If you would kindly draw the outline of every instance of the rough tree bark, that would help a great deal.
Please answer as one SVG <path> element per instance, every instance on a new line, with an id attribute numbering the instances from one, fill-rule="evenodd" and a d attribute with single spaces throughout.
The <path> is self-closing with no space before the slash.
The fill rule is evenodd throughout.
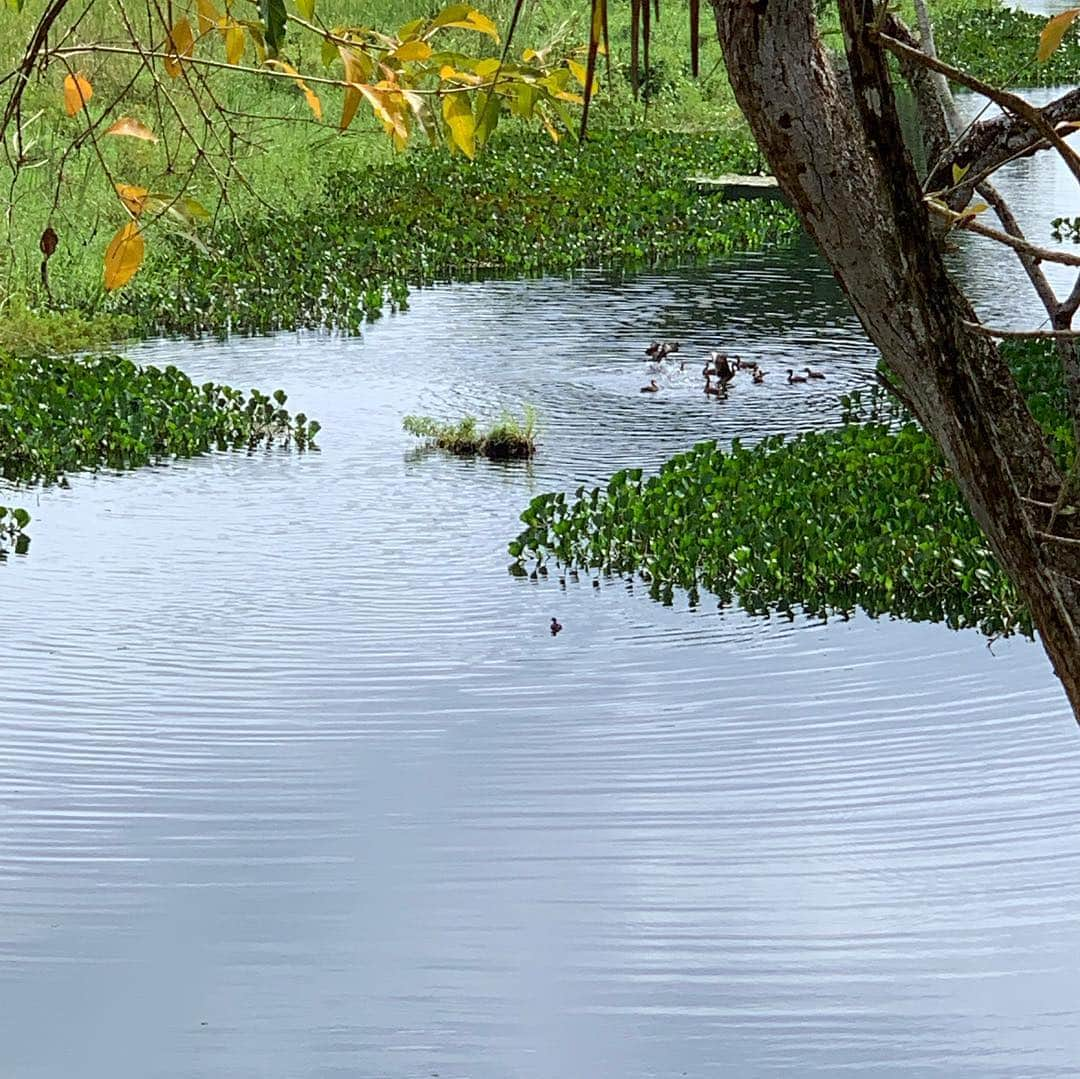
<path id="1" fill-rule="evenodd" d="M 978 321 L 970 303 L 947 273 L 911 158 L 904 144 L 884 54 L 875 42 L 873 6 L 864 0 L 839 0 L 852 92 L 844 94 L 816 27 L 813 0 L 711 0 L 730 81 L 737 99 L 770 166 L 835 275 L 865 329 L 926 429 L 940 446 L 962 492 L 998 558 L 1028 604 L 1046 650 L 1080 722 L 1080 543 L 1073 517 L 1055 519 L 1051 509 L 1063 482 L 1046 442 L 994 342 L 964 325 Z"/>

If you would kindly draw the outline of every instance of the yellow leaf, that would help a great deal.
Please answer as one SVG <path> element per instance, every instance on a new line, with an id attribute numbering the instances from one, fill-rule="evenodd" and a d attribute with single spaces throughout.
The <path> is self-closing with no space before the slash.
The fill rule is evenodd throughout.
<path id="1" fill-rule="evenodd" d="M 962 167 L 954 163 L 952 166 L 952 177 L 954 185 L 960 183 L 960 182 L 969 170 L 970 164 Z"/>
<path id="2" fill-rule="evenodd" d="M 499 38 L 496 26 L 491 19 L 466 4 L 454 4 L 449 6 L 433 18 L 429 24 L 425 36 L 429 36 L 434 31 L 443 27 L 452 27 L 472 30 L 489 35 L 497 42 Z"/>
<path id="3" fill-rule="evenodd" d="M 368 101 L 387 132 L 393 135 L 395 144 L 402 149 L 408 136 L 408 128 L 405 113 L 405 103 L 400 92 L 381 86 L 358 85 L 357 88 Z"/>
<path id="4" fill-rule="evenodd" d="M 498 72 L 501 65 L 499 58 L 484 58 L 475 62 L 472 66 L 477 75 L 481 77 L 485 81 L 491 78 Z"/>
<path id="5" fill-rule="evenodd" d="M 572 59 L 567 59 L 566 63 L 574 77 L 583 88 L 586 84 L 587 78 L 587 71 L 584 65 Z"/>
<path id="6" fill-rule="evenodd" d="M 146 188 L 123 183 L 116 183 L 115 189 L 124 206 L 132 213 L 137 216 L 144 210 L 149 193 Z"/>
<path id="7" fill-rule="evenodd" d="M 121 117 L 106 130 L 105 135 L 126 136 L 155 143 L 159 140 L 151 130 L 139 121 L 131 117 Z"/>
<path id="8" fill-rule="evenodd" d="M 310 22 L 314 18 L 315 0 L 296 0 L 296 6 L 299 13 L 302 17 Z"/>
<path id="9" fill-rule="evenodd" d="M 354 117 L 362 97 L 361 92 L 354 86 L 350 85 L 345 90 L 342 114 L 340 124 L 340 130 L 344 132 L 350 125 Z"/>
<path id="10" fill-rule="evenodd" d="M 226 28 L 224 32 L 225 53 L 227 62 L 233 65 L 238 64 L 243 56 L 246 40 L 244 27 L 236 22 Z"/>
<path id="11" fill-rule="evenodd" d="M 80 111 L 93 96 L 93 90 L 89 81 L 81 74 L 74 75 L 69 74 L 64 77 L 63 86 L 65 109 L 68 116 L 73 116 Z"/>
<path id="12" fill-rule="evenodd" d="M 432 53 L 432 48 L 428 43 L 418 40 L 406 41 L 394 51 L 393 56 L 400 61 L 404 62 L 411 61 L 422 61 L 428 59 Z"/>
<path id="13" fill-rule="evenodd" d="M 129 281 L 142 263 L 145 245 L 137 222 L 130 221 L 115 234 L 106 251 L 104 263 L 104 285 L 107 290 L 114 290 L 121 287 Z"/>
<path id="14" fill-rule="evenodd" d="M 1047 22 L 1041 34 L 1037 54 L 1037 60 L 1041 62 L 1047 60 L 1060 45 L 1065 33 L 1080 14 L 1080 8 L 1070 8 L 1056 15 Z"/>
<path id="15" fill-rule="evenodd" d="M 310 109 L 319 121 L 322 117 L 322 111 L 320 99 L 307 85 L 293 66 L 284 61 L 276 59 L 269 59 L 265 62 L 267 66 L 279 68 L 293 77 L 293 81 L 303 93 Z"/>
<path id="16" fill-rule="evenodd" d="M 164 66 L 167 73 L 174 78 L 178 77 L 181 72 L 181 59 L 192 55 L 194 50 L 194 39 L 190 22 L 185 16 L 178 20 L 169 33 Z"/>
<path id="17" fill-rule="evenodd" d="M 197 22 L 200 36 L 207 34 L 222 21 L 222 16 L 217 10 L 211 0 L 197 0 Z"/>
<path id="18" fill-rule="evenodd" d="M 375 66 L 370 56 L 362 50 L 340 46 L 339 51 L 343 64 L 346 82 L 359 84 L 369 82 L 374 74 Z"/>
<path id="19" fill-rule="evenodd" d="M 443 115 L 450 133 L 452 144 L 457 146 L 470 159 L 475 158 L 475 124 L 470 103 L 466 95 L 462 93 L 454 93 L 443 96 Z"/>

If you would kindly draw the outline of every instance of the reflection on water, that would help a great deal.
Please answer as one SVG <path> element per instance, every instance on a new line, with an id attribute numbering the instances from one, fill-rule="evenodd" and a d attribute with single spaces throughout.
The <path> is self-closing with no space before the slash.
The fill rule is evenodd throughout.
<path id="1" fill-rule="evenodd" d="M 729 259 L 711 271 L 446 287 L 417 293 L 410 313 L 378 322 L 361 342 L 305 334 L 219 344 L 152 343 L 142 356 L 244 386 L 288 387 L 293 403 L 324 422 L 321 454 L 219 455 L 122 476 L 86 476 L 37 497 L 33 556 L 4 565 L 3 703 L 0 712 L 0 1076 L 45 1077 L 459 1077 L 469 1079 L 817 1074 L 1074 1076 L 1080 1041 L 1075 1009 L 1080 922 L 1072 887 L 1080 866 L 1080 741 L 1039 648 L 928 627 L 858 619 L 824 625 L 661 607 L 621 581 L 513 580 L 504 548 L 531 493 L 600 479 L 622 464 L 656 465 L 697 439 L 801 430 L 835 422 L 837 393 L 866 382 L 875 360 L 819 260 L 797 250 Z M 534 402 L 545 423 L 538 460 L 509 468 L 415 453 L 399 422 L 405 412 L 490 414 Z M 688 360 L 725 344 L 764 363 L 771 377 L 718 403 L 701 395 L 696 371 L 665 374 L 663 393 L 643 398 L 644 346 L 651 337 L 681 338 Z M 802 360 L 828 372 L 823 384 L 788 388 L 778 376 Z"/>

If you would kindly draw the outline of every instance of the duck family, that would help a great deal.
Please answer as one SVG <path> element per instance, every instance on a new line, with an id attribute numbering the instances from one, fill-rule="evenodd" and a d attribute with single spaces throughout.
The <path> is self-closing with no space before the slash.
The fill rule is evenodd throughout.
<path id="1" fill-rule="evenodd" d="M 764 384 L 767 373 L 756 360 L 743 359 L 737 355 L 714 350 L 709 353 L 702 370 L 704 381 L 704 393 L 717 399 L 726 398 L 730 386 L 740 371 L 748 372 L 754 385 Z M 680 349 L 680 343 L 676 341 L 663 342 L 654 340 L 645 350 L 646 355 L 653 361 L 647 370 L 660 374 L 677 371 L 673 367 L 665 366 L 664 360 Z M 795 369 L 788 369 L 786 383 L 791 384 L 807 383 L 811 380 L 823 380 L 827 375 L 805 366 L 798 374 Z M 658 393 L 662 388 L 655 377 L 640 389 L 640 393 Z M 679 360 L 677 372 L 685 372 L 686 360 Z"/>

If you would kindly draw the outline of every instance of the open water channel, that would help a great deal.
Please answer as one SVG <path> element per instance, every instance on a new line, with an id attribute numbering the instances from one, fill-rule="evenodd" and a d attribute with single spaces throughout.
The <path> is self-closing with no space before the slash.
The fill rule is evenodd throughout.
<path id="1" fill-rule="evenodd" d="M 245 387 L 277 388 L 324 424 L 320 453 L 221 454 L 124 475 L 74 476 L 70 489 L 35 493 L 32 552 L 0 566 L 6 626 L 0 642 L 0 1078 L 385 1077 L 567 1079 L 786 1074 L 1052 1076 L 1080 1070 L 1080 738 L 1039 646 L 887 620 L 816 623 L 656 605 L 629 583 L 514 579 L 505 571 L 518 513 L 534 493 L 599 480 L 624 464 L 652 467 L 697 440 L 808 429 L 838 422 L 837 394 L 868 380 L 875 358 L 814 252 L 800 246 L 665 274 L 452 285 L 415 293 L 408 313 L 378 321 L 361 340 L 293 333 L 252 340 L 147 343 L 138 356 Z M 404 413 L 493 412 L 532 401 L 544 425 L 535 463 L 508 467 L 419 453 L 399 428 Z M 645 397 L 643 347 L 653 337 L 682 339 L 685 356 L 726 344 L 771 370 L 765 386 L 740 385 L 723 404 L 704 398 L 695 376 Z M 1021 285 L 995 256 L 969 249 L 964 266 L 994 317 L 1027 320 Z M 1007 185 L 1032 223 L 1077 202 L 1051 168 L 1021 162 Z M 809 362 L 829 375 L 821 384 L 788 388 L 780 371 Z"/>

